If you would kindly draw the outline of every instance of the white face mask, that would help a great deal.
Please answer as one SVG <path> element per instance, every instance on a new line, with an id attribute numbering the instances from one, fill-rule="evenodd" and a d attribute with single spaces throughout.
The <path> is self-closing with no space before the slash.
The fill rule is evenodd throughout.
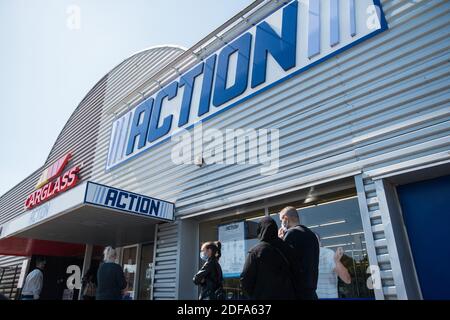
<path id="1" fill-rule="evenodd" d="M 286 220 L 282 221 L 281 224 L 282 228 L 286 229 L 287 231 L 288 227 L 288 221 Z"/>
<path id="2" fill-rule="evenodd" d="M 202 251 L 200 253 L 200 257 L 203 261 L 207 261 L 208 259 L 208 258 L 207 254 Z"/>

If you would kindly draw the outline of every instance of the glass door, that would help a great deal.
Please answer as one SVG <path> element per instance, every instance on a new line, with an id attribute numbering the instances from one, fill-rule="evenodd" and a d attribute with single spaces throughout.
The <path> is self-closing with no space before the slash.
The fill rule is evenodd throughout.
<path id="1" fill-rule="evenodd" d="M 139 273 L 139 289 L 138 300 L 150 300 L 151 296 L 153 268 L 153 262 L 154 246 L 153 242 L 148 244 L 143 244 L 141 248 L 141 252 Z"/>
<path id="2" fill-rule="evenodd" d="M 319 264 L 319 277 L 317 294 L 319 298 L 330 299 L 374 299 L 373 289 L 367 287 L 367 280 L 370 275 L 366 271 L 369 266 L 368 257 L 358 202 L 355 196 L 322 203 L 317 205 L 298 207 L 299 222 L 312 230 L 321 240 L 321 254 L 323 258 Z M 244 294 L 241 289 L 239 278 L 248 250 L 259 242 L 257 238 L 257 225 L 264 216 L 264 212 L 255 212 L 239 216 L 233 215 L 219 220 L 207 221 L 199 224 L 199 244 L 209 241 L 222 240 L 222 255 L 220 262 L 224 275 L 224 286 L 228 299 L 239 300 L 244 298 Z M 270 215 L 280 228 L 279 214 L 280 209 L 269 208 Z M 338 276 L 335 266 L 339 262 L 342 279 Z M 239 233 L 239 223 L 244 223 L 245 232 Z M 230 235 L 226 237 L 221 236 L 221 230 L 225 230 Z M 204 263 L 199 260 L 199 267 Z M 335 254 L 338 250 L 342 255 Z M 349 275 L 349 280 L 345 273 Z"/>
<path id="3" fill-rule="evenodd" d="M 137 246 L 133 246 L 131 247 L 126 247 L 122 249 L 122 258 L 121 260 L 124 273 L 127 284 L 124 295 L 124 300 L 131 300 L 135 299 L 135 281 L 136 273 L 137 251 Z"/>

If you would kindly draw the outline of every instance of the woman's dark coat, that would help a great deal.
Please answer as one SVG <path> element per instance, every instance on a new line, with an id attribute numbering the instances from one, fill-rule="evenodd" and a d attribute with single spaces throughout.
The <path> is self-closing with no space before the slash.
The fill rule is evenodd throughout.
<path id="1" fill-rule="evenodd" d="M 200 288 L 199 300 L 215 300 L 216 298 L 215 294 L 216 290 L 222 287 L 223 283 L 223 276 L 221 267 L 216 258 L 210 257 L 204 264 L 194 277 L 193 280 L 194 284 L 199 286 Z"/>
<path id="2" fill-rule="evenodd" d="M 245 294 L 251 299 L 264 300 L 281 299 L 285 300 L 292 299 L 297 299 L 299 296 L 299 282 L 301 278 L 301 268 L 295 257 L 295 251 L 278 237 L 278 229 L 277 225 L 273 219 L 269 217 L 265 217 L 260 222 L 258 226 L 258 236 L 260 243 L 253 247 L 248 253 L 240 280 Z"/>

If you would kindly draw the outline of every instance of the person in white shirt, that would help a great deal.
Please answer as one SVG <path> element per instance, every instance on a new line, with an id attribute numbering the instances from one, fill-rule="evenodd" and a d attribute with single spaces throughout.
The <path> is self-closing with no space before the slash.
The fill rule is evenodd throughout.
<path id="1" fill-rule="evenodd" d="M 351 284 L 351 277 L 348 271 L 341 261 L 344 251 L 340 246 L 337 250 L 336 253 L 331 249 L 323 247 L 320 241 L 320 236 L 316 234 L 320 244 L 319 269 L 318 283 L 317 286 L 316 293 L 319 299 L 338 299 L 338 277 L 346 284 Z"/>
<path id="2" fill-rule="evenodd" d="M 38 300 L 40 296 L 43 284 L 43 271 L 45 267 L 46 261 L 42 258 L 38 258 L 36 261 L 36 269 L 35 269 L 27 275 L 24 285 L 22 289 L 21 300 Z"/>

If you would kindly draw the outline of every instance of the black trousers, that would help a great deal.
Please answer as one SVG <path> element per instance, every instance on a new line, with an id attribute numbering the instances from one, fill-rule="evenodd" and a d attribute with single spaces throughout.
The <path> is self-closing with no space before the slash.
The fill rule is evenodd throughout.
<path id="1" fill-rule="evenodd" d="M 301 300 L 318 300 L 318 297 L 316 293 L 316 289 L 312 289 L 306 288 L 302 290 L 301 296 Z"/>

